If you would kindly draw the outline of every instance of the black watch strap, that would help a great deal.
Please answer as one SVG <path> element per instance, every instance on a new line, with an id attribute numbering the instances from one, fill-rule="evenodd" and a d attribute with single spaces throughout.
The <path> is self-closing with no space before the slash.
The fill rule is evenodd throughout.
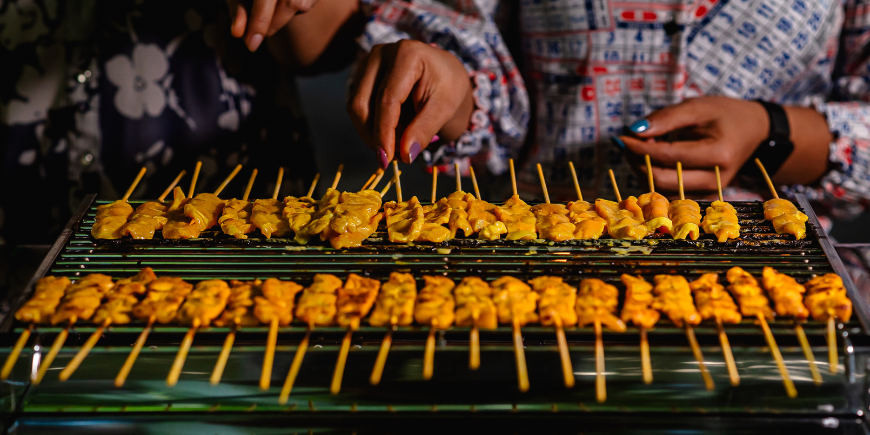
<path id="1" fill-rule="evenodd" d="M 770 126 L 768 136 L 758 147 L 740 170 L 741 175 L 754 179 L 762 179 L 763 177 L 755 162 L 756 157 L 761 161 L 770 176 L 774 176 L 794 150 L 794 146 L 790 139 L 790 128 L 786 112 L 780 105 L 774 103 L 756 100 L 767 111 Z"/>

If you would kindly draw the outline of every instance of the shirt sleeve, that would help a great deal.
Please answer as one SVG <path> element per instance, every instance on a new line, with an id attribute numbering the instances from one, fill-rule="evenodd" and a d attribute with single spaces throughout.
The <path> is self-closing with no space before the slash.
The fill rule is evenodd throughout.
<path id="1" fill-rule="evenodd" d="M 472 83 L 475 107 L 468 130 L 457 141 L 423 153 L 428 165 L 443 166 L 449 173 L 454 162 L 460 163 L 464 171 L 471 162 L 484 165 L 495 174 L 503 173 L 507 167 L 507 159 L 521 148 L 525 139 L 530 110 L 528 96 L 522 78 L 493 18 L 499 3 L 495 0 L 468 1 L 398 0 L 364 0 L 364 8 L 371 18 L 359 40 L 360 46 L 368 52 L 374 45 L 394 42 L 404 39 L 413 39 L 434 45 L 452 53 L 463 63 Z"/>

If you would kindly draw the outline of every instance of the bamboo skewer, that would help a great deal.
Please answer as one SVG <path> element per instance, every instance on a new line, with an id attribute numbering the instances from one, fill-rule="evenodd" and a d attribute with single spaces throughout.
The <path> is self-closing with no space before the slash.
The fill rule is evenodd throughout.
<path id="1" fill-rule="evenodd" d="M 194 190 L 197 183 L 199 174 L 202 166 L 202 162 L 198 161 L 195 166 L 194 172 L 192 178 L 190 187 L 188 191 L 187 198 L 194 198 Z"/>
<path id="2" fill-rule="evenodd" d="M 194 317 L 193 324 L 186 334 L 180 346 L 177 354 L 168 376 L 167 379 L 167 385 L 171 387 L 176 385 L 178 381 L 188 353 L 193 341 L 196 332 L 200 324 L 200 320 Z"/>
<path id="3" fill-rule="evenodd" d="M 437 200 L 437 185 L 438 169 L 437 167 L 433 167 L 432 183 L 431 200 L 431 204 L 435 204 Z"/>
<path id="4" fill-rule="evenodd" d="M 643 382 L 650 385 L 653 381 L 650 353 L 650 348 L 648 340 L 647 328 L 641 327 L 640 330 L 641 363 L 643 376 Z"/>
<path id="5" fill-rule="evenodd" d="M 794 384 L 789 375 L 787 368 L 767 322 L 763 314 L 758 313 L 757 318 L 765 336 L 765 338 L 773 356 L 781 375 L 784 387 L 789 398 L 793 398 L 797 396 L 797 392 Z"/>
<path id="6" fill-rule="evenodd" d="M 462 191 L 461 180 L 461 176 L 460 172 L 459 165 L 458 163 L 454 163 L 454 167 L 456 186 L 456 191 Z"/>
<path id="7" fill-rule="evenodd" d="M 829 357 L 830 374 L 837 374 L 839 361 L 837 347 L 836 328 L 834 316 L 828 317 L 827 326 L 827 333 Z"/>
<path id="8" fill-rule="evenodd" d="M 611 180 L 615 195 L 617 199 L 617 202 L 622 202 L 621 196 L 618 187 L 617 183 L 615 179 L 615 176 L 612 169 L 609 169 L 609 176 Z"/>
<path id="9" fill-rule="evenodd" d="M 755 161 L 756 164 L 760 170 L 771 193 L 778 200 L 779 196 L 764 166 L 758 158 L 756 158 Z"/>
<path id="10" fill-rule="evenodd" d="M 216 363 L 210 378 L 210 384 L 215 385 L 219 384 L 231 351 L 235 338 L 237 330 L 237 327 L 234 326 L 227 335 Z"/>
<path id="11" fill-rule="evenodd" d="M 693 328 L 687 323 L 685 323 L 685 332 L 694 356 L 699 365 L 699 368 L 707 390 L 712 391 L 715 387 L 715 385 L 711 375 L 705 363 L 701 349 L 697 341 Z"/>
<path id="12" fill-rule="evenodd" d="M 393 163 L 394 179 L 396 186 L 396 190 L 397 200 L 399 203 L 403 202 L 402 192 L 400 180 L 400 172 L 398 168 L 398 161 L 394 160 Z"/>
<path id="13" fill-rule="evenodd" d="M 352 334 L 353 334 L 354 327 L 349 327 L 343 339 L 340 349 L 338 358 L 336 363 L 330 388 L 330 392 L 334 395 L 336 395 L 340 392 L 342 380 L 347 359 L 350 348 Z M 360 321 L 357 318 L 357 323 Z"/>
<path id="14" fill-rule="evenodd" d="M 297 349 L 286 379 L 279 396 L 279 403 L 283 405 L 287 403 L 306 352 L 308 347 L 311 334 L 314 328 L 314 324 L 310 324 L 307 329 L 304 337 L 297 347 Z"/>
<path id="15" fill-rule="evenodd" d="M 336 189 L 338 183 L 341 177 L 343 169 L 343 164 L 340 164 L 337 170 L 335 177 L 331 186 L 331 189 Z"/>
<path id="16" fill-rule="evenodd" d="M 717 185 L 718 197 L 719 201 L 724 202 L 724 199 L 722 191 L 722 185 L 721 180 L 720 171 L 718 166 L 715 166 L 714 168 L 717 181 Z"/>
<path id="17" fill-rule="evenodd" d="M 130 371 L 143 347 L 152 328 L 156 320 L 156 315 L 151 315 L 147 324 L 140 334 L 132 350 L 115 379 L 115 385 L 118 389 L 123 386 Z"/>
<path id="18" fill-rule="evenodd" d="M 157 199 L 158 202 L 162 203 L 184 176 L 187 172 L 183 169 L 179 174 Z"/>
<path id="19" fill-rule="evenodd" d="M 62 347 L 68 336 L 70 327 L 74 324 L 77 319 L 76 317 L 72 317 L 68 323 L 64 328 L 57 336 L 45 358 L 43 360 L 37 372 L 36 377 L 31 379 L 33 385 L 38 385 L 41 381 Z"/>
<path id="20" fill-rule="evenodd" d="M 512 193 L 513 195 L 517 195 L 518 194 L 516 178 L 515 172 L 514 163 L 513 159 L 509 159 L 509 163 L 511 178 L 512 189 Z"/>
<path id="21" fill-rule="evenodd" d="M 103 332 L 111 323 L 111 319 L 107 318 L 91 335 L 64 369 L 59 373 L 59 381 L 66 381 L 73 374 L 102 336 Z"/>
<path id="22" fill-rule="evenodd" d="M 311 184 L 306 196 L 310 198 L 314 193 L 315 189 L 320 177 L 320 173 L 317 173 L 314 178 Z"/>
<path id="23" fill-rule="evenodd" d="M 376 177 L 372 183 L 369 187 L 369 189 L 374 190 L 376 189 L 376 187 L 380 182 L 385 175 L 385 171 L 381 170 L 381 172 L 377 173 Z"/>
<path id="24" fill-rule="evenodd" d="M 807 338 L 805 331 L 799 323 L 795 323 L 795 332 L 808 364 L 813 381 L 815 385 L 822 385 L 823 380 L 816 364 L 814 354 Z"/>
<path id="25" fill-rule="evenodd" d="M 385 186 L 380 192 L 380 197 L 383 198 L 389 190 L 391 186 L 395 183 L 396 179 L 396 177 L 392 177 Z M 398 171 L 399 175 L 401 175 L 402 171 Z"/>
<path id="26" fill-rule="evenodd" d="M 685 200 L 684 188 L 683 187 L 682 167 L 681 162 L 677 162 L 677 170 L 678 184 L 680 200 Z"/>
<path id="27" fill-rule="evenodd" d="M 273 200 L 277 200 L 283 181 L 284 172 L 284 168 L 280 166 L 275 186 L 272 197 Z"/>
<path id="28" fill-rule="evenodd" d="M 436 339 L 436 333 L 438 325 L 437 323 L 437 319 L 433 318 L 430 327 L 425 346 L 424 354 L 423 375 L 423 380 L 429 380 L 432 378 L 434 371 L 434 358 Z"/>
<path id="29" fill-rule="evenodd" d="M 729 379 L 732 386 L 739 386 L 740 380 L 732 350 L 731 351 L 730 343 L 726 334 L 721 318 L 717 317 L 717 326 L 720 343 L 729 375 Z"/>
<path id="30" fill-rule="evenodd" d="M 143 166 L 138 173 L 136 177 L 127 190 L 121 201 L 127 202 L 129 198 L 143 177 L 147 169 Z"/>
<path id="31" fill-rule="evenodd" d="M 397 319 L 394 315 L 391 319 L 391 325 L 387 330 L 384 337 L 371 374 L 370 379 L 371 385 L 378 385 L 381 379 L 387 358 L 391 347 L 392 339 L 392 335 L 397 323 Z"/>
<path id="32" fill-rule="evenodd" d="M 472 370 L 477 370 L 480 365 L 480 348 L 478 320 L 479 316 L 479 312 L 475 311 L 472 313 L 473 325 L 470 330 L 469 334 L 469 368 Z"/>
<path id="33" fill-rule="evenodd" d="M 473 188 L 474 186 L 475 195 L 478 200 L 481 200 L 481 197 L 477 181 L 473 167 L 469 166 L 470 175 L 472 180 Z"/>
<path id="34" fill-rule="evenodd" d="M 368 188 L 374 188 L 376 184 L 377 183 L 373 184 L 372 183 L 379 175 L 383 174 L 383 169 L 379 168 L 368 178 L 368 179 L 361 189 L 361 190 L 365 190 Z"/>
<path id="35" fill-rule="evenodd" d="M 603 344 L 602 331 L 602 327 L 600 321 L 596 319 L 594 323 L 594 329 L 596 337 L 595 347 L 596 371 L 596 400 L 600 403 L 604 403 L 607 397 L 606 390 L 605 365 Z"/>
<path id="36" fill-rule="evenodd" d="M 583 201 L 582 191 L 579 185 L 579 183 L 576 171 L 573 162 L 569 162 L 569 166 L 573 181 L 576 193 L 579 201 Z"/>
<path id="37" fill-rule="evenodd" d="M 654 193 L 655 191 L 654 179 L 652 169 L 650 157 L 647 153 L 645 156 L 645 162 L 647 170 L 647 174 L 649 187 L 651 193 Z"/>
<path id="38" fill-rule="evenodd" d="M 550 200 L 548 192 L 546 185 L 545 179 L 542 168 L 540 163 L 537 164 L 537 169 L 542 188 L 546 203 L 549 204 Z"/>
<path id="39" fill-rule="evenodd" d="M 513 319 L 512 330 L 514 350 L 518 377 L 518 387 L 521 392 L 526 392 L 529 388 L 529 381 L 523 342 L 519 321 L 514 317 Z"/>
<path id="40" fill-rule="evenodd" d="M 267 340 L 266 347 L 262 369 L 260 383 L 260 389 L 265 391 L 270 388 L 272 369 L 277 342 L 279 324 L 277 315 L 271 319 Z"/>
<path id="41" fill-rule="evenodd" d="M 249 197 L 251 191 L 255 180 L 258 173 L 258 169 L 254 169 L 252 172 L 242 198 L 243 201 L 247 201 Z"/>
<path id="42" fill-rule="evenodd" d="M 27 329 L 23 330 L 7 358 L 0 373 L 0 380 L 7 380 L 13 368 L 19 357 L 20 353 L 29 339 L 34 328 L 33 324 L 30 324 Z"/>
<path id="43" fill-rule="evenodd" d="M 223 180 L 223 181 L 214 192 L 214 195 L 217 196 L 221 193 L 228 184 L 238 173 L 241 170 L 242 166 L 241 164 L 238 164 L 233 170 L 227 178 Z"/>

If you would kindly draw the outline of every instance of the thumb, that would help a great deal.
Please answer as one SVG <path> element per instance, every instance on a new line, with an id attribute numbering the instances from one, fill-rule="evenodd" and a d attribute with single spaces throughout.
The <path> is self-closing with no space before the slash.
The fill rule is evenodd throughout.
<path id="1" fill-rule="evenodd" d="M 407 163 L 413 162 L 419 155 L 433 140 L 438 132 L 451 118 L 453 114 L 449 109 L 438 103 L 430 100 L 430 102 L 422 107 L 412 121 L 409 123 L 402 136 L 400 151 L 402 160 Z"/>
<path id="2" fill-rule="evenodd" d="M 643 119 L 637 121 L 630 126 L 629 130 L 637 136 L 643 138 L 651 138 L 661 136 L 682 128 L 694 126 L 707 121 L 711 119 L 709 108 L 707 104 L 691 99 L 655 111 Z"/>

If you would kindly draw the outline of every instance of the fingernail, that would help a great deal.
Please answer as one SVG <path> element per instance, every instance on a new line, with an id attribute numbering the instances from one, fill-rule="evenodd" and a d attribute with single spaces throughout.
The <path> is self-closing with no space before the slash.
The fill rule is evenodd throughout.
<path id="1" fill-rule="evenodd" d="M 387 169 L 389 162 L 386 152 L 382 149 L 378 149 L 378 155 L 382 169 Z"/>
<path id="2" fill-rule="evenodd" d="M 409 148 L 409 154 L 410 162 L 413 162 L 421 152 L 421 144 L 418 142 L 413 142 Z"/>
<path id="3" fill-rule="evenodd" d="M 613 144 L 620 148 L 624 150 L 626 147 L 625 143 L 618 137 L 616 136 L 611 136 L 610 138 Z"/>
<path id="4" fill-rule="evenodd" d="M 262 42 L 263 38 L 263 35 L 259 34 L 255 34 L 249 38 L 248 45 L 249 50 L 253 52 L 256 51 Z"/>
<path id="5" fill-rule="evenodd" d="M 430 140 L 430 144 L 435 142 L 441 139 L 440 138 L 438 135 L 434 135 L 431 141 Z"/>
<path id="6" fill-rule="evenodd" d="M 629 129 L 634 132 L 636 133 L 640 133 L 645 131 L 649 129 L 650 124 L 649 123 L 646 119 L 642 119 L 642 120 L 637 121 L 630 126 Z"/>

